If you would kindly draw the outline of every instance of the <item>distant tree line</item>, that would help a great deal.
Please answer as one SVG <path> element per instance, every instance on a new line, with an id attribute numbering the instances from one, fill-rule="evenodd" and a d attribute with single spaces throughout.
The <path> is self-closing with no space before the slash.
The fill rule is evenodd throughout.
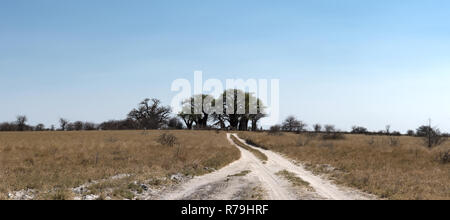
<path id="1" fill-rule="evenodd" d="M 224 93 L 216 98 L 204 94 L 196 95 L 182 102 L 184 112 L 173 113 L 171 107 L 162 105 L 160 99 L 145 99 L 138 104 L 137 108 L 132 109 L 124 120 L 112 120 L 97 124 L 90 122 L 77 121 L 73 122 L 63 118 L 59 119 L 59 127 L 52 126 L 47 129 L 42 123 L 35 126 L 27 125 L 27 116 L 18 116 L 16 122 L 6 122 L 0 124 L 0 131 L 52 131 L 56 130 L 60 131 L 119 130 L 158 129 L 212 129 L 235 130 L 258 130 L 258 124 L 261 119 L 267 115 L 263 112 L 265 108 L 261 100 L 257 99 L 253 94 L 239 90 L 233 89 L 222 92 Z M 220 105 L 222 110 L 211 113 L 208 108 L 214 107 Z M 250 104 L 253 100 L 256 110 L 252 112 Z"/>
<path id="2" fill-rule="evenodd" d="M 28 120 L 26 116 L 21 115 L 16 117 L 16 121 L 14 122 L 8 122 L 0 123 L 0 131 L 31 131 L 42 128 L 43 127 L 42 124 L 37 125 L 39 126 L 34 127 L 26 124 Z"/>
<path id="3" fill-rule="evenodd" d="M 269 130 L 269 134 L 276 135 L 280 134 L 282 132 L 291 132 L 300 133 L 317 134 L 322 133 L 324 139 L 342 139 L 343 134 L 376 135 L 383 136 L 406 136 L 419 137 L 423 139 L 426 146 L 430 148 L 441 144 L 446 141 L 450 137 L 450 133 L 442 133 L 438 128 L 428 125 L 421 126 L 415 130 L 408 130 L 406 134 L 402 134 L 401 132 L 397 131 L 391 131 L 391 126 L 387 125 L 384 130 L 372 132 L 366 128 L 361 126 L 353 126 L 351 131 L 343 131 L 336 129 L 334 125 L 324 125 L 316 124 L 312 125 L 312 129 L 308 129 L 308 125 L 294 116 L 288 116 L 282 123 L 282 124 L 271 126 Z"/>
<path id="4" fill-rule="evenodd" d="M 63 118 L 59 119 L 59 127 L 52 126 L 47 128 L 42 123 L 35 126 L 27 125 L 28 117 L 21 115 L 16 117 L 16 121 L 0 123 L 0 131 L 79 131 L 102 130 L 135 130 L 158 129 L 220 129 L 224 130 L 257 131 L 263 129 L 258 127 L 259 121 L 266 116 L 265 111 L 265 107 L 261 100 L 255 97 L 250 93 L 234 89 L 223 91 L 220 96 L 216 98 L 203 94 L 195 95 L 181 103 L 184 111 L 173 113 L 171 107 L 162 105 L 161 101 L 157 99 L 145 99 L 138 104 L 137 108 L 132 109 L 124 120 L 111 120 L 98 124 L 90 122 L 77 121 L 73 122 Z M 323 133 L 325 138 L 338 139 L 344 134 L 382 135 L 395 136 L 400 136 L 404 135 L 397 131 L 391 131 L 391 126 L 388 124 L 384 130 L 373 132 L 362 126 L 353 126 L 349 132 L 336 129 L 334 125 L 329 125 L 314 124 L 311 129 L 308 129 L 308 125 L 294 116 L 288 116 L 281 124 L 270 127 L 269 134 L 278 134 L 282 132 L 311 133 Z M 428 147 L 432 147 L 440 144 L 447 139 L 450 135 L 446 133 L 442 133 L 438 128 L 432 128 L 431 123 L 428 125 L 421 126 L 415 130 L 409 130 L 405 135 L 409 136 L 420 137 L 424 139 Z M 220 106 L 221 111 L 211 113 L 210 108 Z"/>

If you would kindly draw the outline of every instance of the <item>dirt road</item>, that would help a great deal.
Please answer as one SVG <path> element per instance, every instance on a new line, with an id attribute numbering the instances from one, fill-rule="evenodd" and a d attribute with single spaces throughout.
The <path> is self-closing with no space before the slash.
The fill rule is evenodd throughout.
<path id="1" fill-rule="evenodd" d="M 248 146 L 258 150 L 267 155 L 268 159 L 267 162 L 263 162 L 256 157 L 250 152 L 236 145 L 231 138 L 232 135 L 244 144 L 246 142 L 234 134 L 227 134 L 228 141 L 236 146 L 241 152 L 241 158 L 221 170 L 202 176 L 197 177 L 169 192 L 161 194 L 160 199 L 167 200 L 233 200 L 257 199 L 278 200 L 310 200 L 315 199 L 338 200 L 358 200 L 373 199 L 373 196 L 363 194 L 355 190 L 337 186 L 328 180 L 315 175 L 287 159 L 276 153 L 249 145 Z M 292 178 L 287 178 L 283 175 L 279 175 L 280 170 L 290 174 Z M 292 179 L 302 182 L 303 184 L 295 184 Z"/>

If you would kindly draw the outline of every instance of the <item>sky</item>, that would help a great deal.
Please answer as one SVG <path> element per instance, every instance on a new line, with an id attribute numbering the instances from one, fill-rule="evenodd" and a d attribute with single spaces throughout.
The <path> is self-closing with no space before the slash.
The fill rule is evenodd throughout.
<path id="1" fill-rule="evenodd" d="M 145 97 L 156 97 L 169 105 L 176 92 L 171 91 L 171 83 L 178 78 L 193 80 L 194 71 L 203 71 L 204 79 L 280 79 L 280 118 L 293 114 L 307 123 L 335 124 L 338 129 L 348 130 L 354 125 L 364 126 L 371 130 L 382 130 L 389 124 L 395 130 L 404 131 L 416 128 L 431 119 L 441 130 L 450 131 L 450 85 L 450 0 L 294 0 L 290 1 L 244 0 L 163 0 L 159 1 L 143 0 L 1 0 L 0 5 L 0 121 L 14 121 L 17 115 L 27 115 L 31 124 L 57 125 L 60 117 L 75 120 L 99 122 L 111 119 L 121 119 Z"/>

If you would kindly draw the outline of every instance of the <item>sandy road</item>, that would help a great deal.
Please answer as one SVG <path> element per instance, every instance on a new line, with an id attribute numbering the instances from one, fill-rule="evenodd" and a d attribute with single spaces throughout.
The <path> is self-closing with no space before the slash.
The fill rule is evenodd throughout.
<path id="1" fill-rule="evenodd" d="M 215 199 L 222 200 L 245 199 L 253 199 L 257 198 L 271 200 L 295 200 L 300 199 L 304 200 L 313 199 L 342 200 L 356 200 L 373 199 L 374 197 L 364 194 L 354 190 L 337 186 L 328 180 L 315 175 L 278 154 L 271 151 L 260 149 L 250 145 L 248 146 L 258 150 L 267 155 L 268 160 L 264 163 L 253 155 L 252 153 L 236 145 L 231 138 L 232 135 L 243 143 L 246 143 L 235 134 L 227 134 L 228 141 L 239 149 L 241 153 L 241 158 L 222 169 L 206 175 L 197 177 L 183 184 L 176 189 L 161 195 L 160 199 L 167 200 L 210 200 Z M 312 190 L 308 190 L 295 187 L 290 182 L 276 174 L 281 170 L 286 170 L 294 174 L 298 177 L 309 183 Z M 244 171 L 249 174 L 238 175 Z"/>

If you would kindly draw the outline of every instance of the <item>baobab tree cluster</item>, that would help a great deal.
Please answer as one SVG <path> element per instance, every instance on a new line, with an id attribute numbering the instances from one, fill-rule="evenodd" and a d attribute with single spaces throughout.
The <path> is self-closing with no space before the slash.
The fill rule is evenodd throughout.
<path id="1" fill-rule="evenodd" d="M 253 94 L 239 90 L 231 89 L 232 90 L 227 90 L 217 98 L 212 97 L 209 95 L 196 95 L 186 100 L 182 103 L 183 111 L 177 114 L 184 122 L 187 129 L 197 128 L 195 129 L 218 128 L 225 130 L 238 130 L 245 131 L 249 130 L 256 131 L 258 128 L 258 123 L 262 118 L 266 117 L 265 108 L 261 100 L 255 97 Z"/>

